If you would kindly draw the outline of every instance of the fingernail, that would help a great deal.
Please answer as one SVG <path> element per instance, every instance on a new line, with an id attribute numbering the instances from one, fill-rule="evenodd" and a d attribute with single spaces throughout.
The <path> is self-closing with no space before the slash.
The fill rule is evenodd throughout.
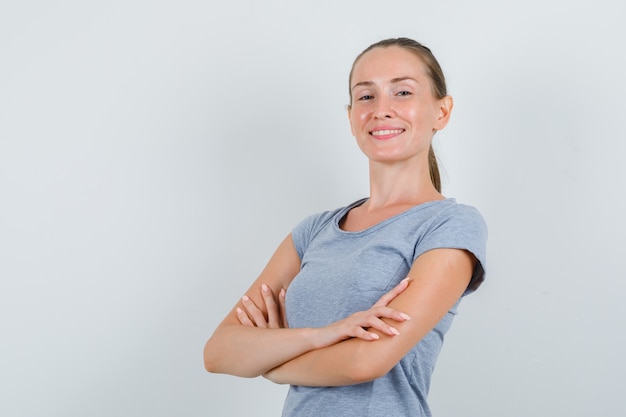
<path id="1" fill-rule="evenodd" d="M 249 297 L 246 295 L 245 294 L 242 298 L 243 301 L 245 302 L 249 301 Z"/>
<path id="2" fill-rule="evenodd" d="M 279 295 L 280 295 L 280 297 L 284 298 L 286 293 L 285 289 L 283 288 L 282 288 Z"/>
<path id="3" fill-rule="evenodd" d="M 268 292 L 268 288 L 266 284 L 262 284 L 262 292 L 266 293 Z"/>
<path id="4" fill-rule="evenodd" d="M 411 317 L 404 313 L 400 313 L 401 318 L 405 320 L 410 320 L 411 318 Z"/>
<path id="5" fill-rule="evenodd" d="M 372 333 L 370 337 L 371 337 L 372 340 L 375 340 L 379 339 L 379 335 L 375 333 Z"/>
<path id="6" fill-rule="evenodd" d="M 243 312 L 241 308 L 237 307 L 236 310 L 237 314 L 242 314 L 242 312 Z"/>
<path id="7" fill-rule="evenodd" d="M 400 334 L 398 330 L 395 328 L 391 327 L 390 330 L 390 332 L 396 335 L 399 335 Z"/>

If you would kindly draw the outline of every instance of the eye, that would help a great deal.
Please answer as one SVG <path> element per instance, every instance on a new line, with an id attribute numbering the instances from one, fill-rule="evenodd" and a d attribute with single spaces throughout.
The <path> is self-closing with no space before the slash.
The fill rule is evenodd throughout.
<path id="1" fill-rule="evenodd" d="M 400 91 L 396 94 L 399 96 L 410 96 L 412 93 L 410 91 L 402 90 L 404 91 Z"/>
<path id="2" fill-rule="evenodd" d="M 373 96 L 368 94 L 364 94 L 357 99 L 360 101 L 366 101 L 370 100 L 374 98 Z"/>

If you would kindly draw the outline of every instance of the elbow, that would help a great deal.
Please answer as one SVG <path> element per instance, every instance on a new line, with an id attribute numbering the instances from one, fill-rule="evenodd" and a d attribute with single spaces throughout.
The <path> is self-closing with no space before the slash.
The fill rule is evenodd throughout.
<path id="1" fill-rule="evenodd" d="M 372 381 L 381 377 L 385 375 L 389 370 L 383 370 L 379 369 L 379 367 L 366 364 L 355 364 L 355 365 L 348 376 L 348 378 L 352 381 L 351 384 L 358 384 Z"/>
<path id="2" fill-rule="evenodd" d="M 389 349 L 382 349 L 369 342 L 357 342 L 357 346 L 350 358 L 347 377 L 354 381 L 354 384 L 370 382 L 386 375 L 398 362 L 394 359 L 393 351 L 389 351 Z"/>
<path id="3" fill-rule="evenodd" d="M 211 359 L 205 356 L 204 361 L 204 367 L 207 372 L 212 373 L 219 373 L 219 371 L 214 361 L 211 361 Z"/>
<path id="4" fill-rule="evenodd" d="M 247 378 L 253 378 L 262 375 L 256 369 L 247 367 L 240 361 L 234 360 L 228 356 L 227 352 L 223 352 L 218 345 L 214 346 L 209 339 L 204 348 L 203 353 L 204 368 L 207 372 L 212 373 L 227 374 Z"/>
<path id="5" fill-rule="evenodd" d="M 355 355 L 354 359 L 351 363 L 348 369 L 348 373 L 347 377 L 352 381 L 351 384 L 358 384 L 372 381 L 381 377 L 388 373 L 395 364 L 389 364 L 385 361 L 370 355 L 360 356 L 362 355 Z"/>
<path id="6" fill-rule="evenodd" d="M 230 373 L 228 365 L 229 363 L 228 346 L 225 346 L 224 342 L 225 338 L 219 328 L 207 341 L 204 346 L 203 353 L 203 361 L 205 370 L 210 373 Z"/>
<path id="7" fill-rule="evenodd" d="M 204 366 L 206 371 L 212 373 L 219 373 L 218 364 L 219 362 L 215 356 L 213 351 L 210 346 L 210 341 L 205 344 L 203 352 Z"/>
<path id="8" fill-rule="evenodd" d="M 220 352 L 220 348 L 218 344 L 212 343 L 212 339 L 209 339 L 204 347 L 203 354 L 204 367 L 207 372 L 212 373 L 228 373 L 228 369 L 224 366 L 226 362 L 226 358 Z"/>

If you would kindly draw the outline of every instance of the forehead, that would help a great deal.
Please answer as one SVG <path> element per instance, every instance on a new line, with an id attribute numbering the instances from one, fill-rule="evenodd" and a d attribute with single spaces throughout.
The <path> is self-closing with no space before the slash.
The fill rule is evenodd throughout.
<path id="1" fill-rule="evenodd" d="M 367 81 L 381 81 L 403 77 L 412 77 L 418 79 L 426 77 L 426 73 L 424 64 L 417 54 L 404 48 L 393 46 L 388 47 L 377 47 L 365 53 L 355 64 L 352 76 L 352 86 L 356 83 Z"/>

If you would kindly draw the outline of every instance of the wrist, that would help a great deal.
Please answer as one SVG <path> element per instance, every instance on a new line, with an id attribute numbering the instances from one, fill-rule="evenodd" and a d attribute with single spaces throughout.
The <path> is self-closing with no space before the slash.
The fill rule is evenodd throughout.
<path id="1" fill-rule="evenodd" d="M 333 333 L 333 329 L 327 325 L 326 327 L 314 328 L 307 329 L 310 333 L 308 337 L 312 344 L 311 346 L 312 350 L 324 348 L 333 345 L 341 340 L 336 333 Z"/>
<path id="2" fill-rule="evenodd" d="M 324 339 L 323 334 L 323 328 L 303 328 L 303 337 L 307 342 L 309 350 L 313 350 L 325 347 Z"/>

